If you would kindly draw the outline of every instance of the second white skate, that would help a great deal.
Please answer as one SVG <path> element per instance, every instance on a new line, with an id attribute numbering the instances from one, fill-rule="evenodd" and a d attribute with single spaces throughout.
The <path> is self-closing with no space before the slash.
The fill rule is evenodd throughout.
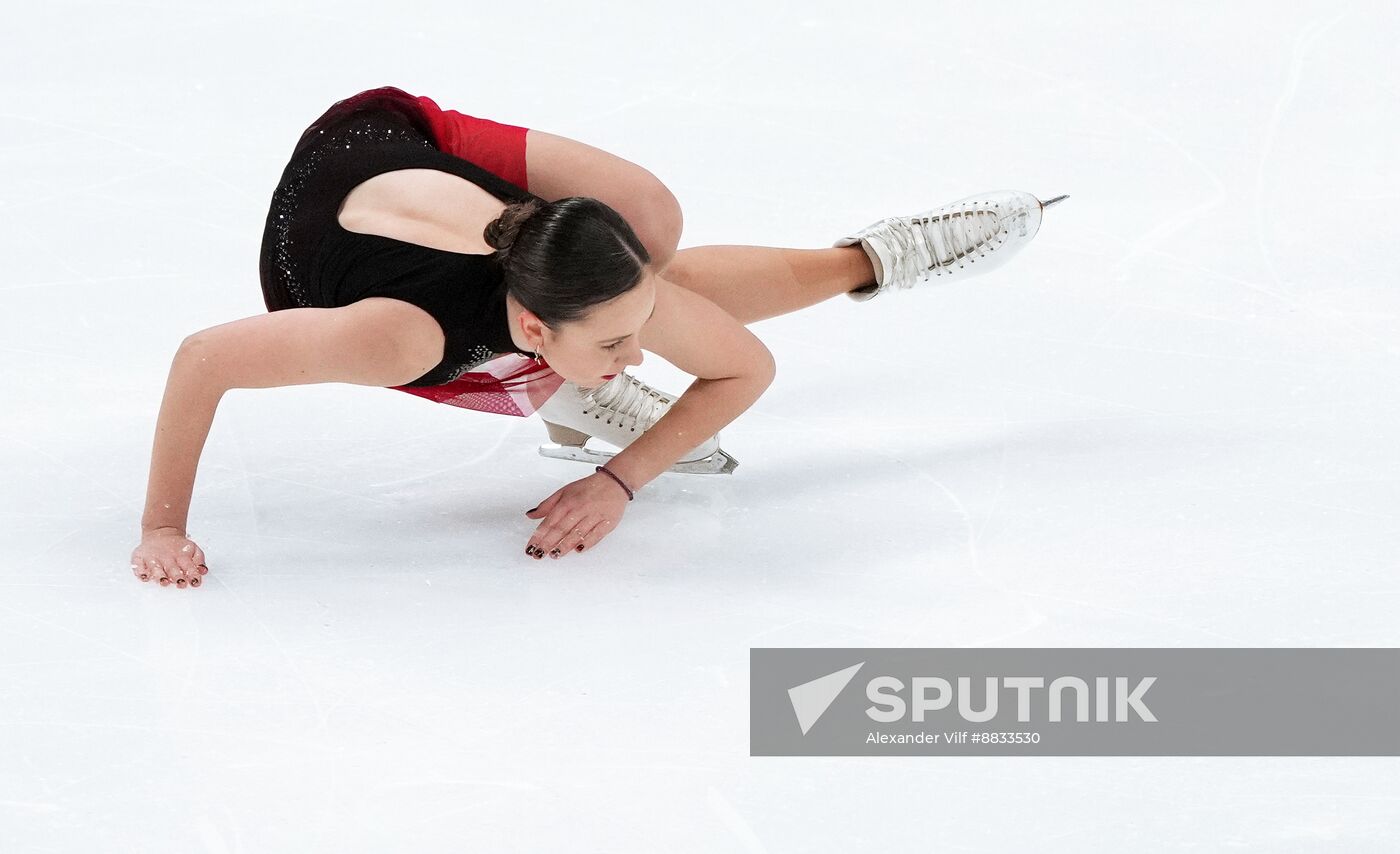
<path id="1" fill-rule="evenodd" d="M 597 389 L 586 390 L 571 382 L 565 382 L 538 411 L 543 419 L 551 441 L 540 446 L 539 453 L 545 457 L 604 464 L 618 452 L 598 450 L 586 446 L 589 438 L 596 438 L 622 449 L 644 433 L 668 411 L 676 397 L 642 383 L 624 371 Z M 679 473 L 732 473 L 739 463 L 719 447 L 719 434 L 717 433 L 685 454 L 667 470 Z"/>

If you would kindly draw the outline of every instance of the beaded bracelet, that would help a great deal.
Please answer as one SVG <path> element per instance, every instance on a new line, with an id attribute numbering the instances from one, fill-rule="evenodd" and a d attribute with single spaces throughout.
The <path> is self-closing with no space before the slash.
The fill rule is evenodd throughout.
<path id="1" fill-rule="evenodd" d="M 600 465 L 595 467 L 595 471 L 604 472 L 619 484 L 627 494 L 629 501 L 634 500 L 634 495 L 633 490 L 628 487 L 615 473 L 604 466 Z"/>

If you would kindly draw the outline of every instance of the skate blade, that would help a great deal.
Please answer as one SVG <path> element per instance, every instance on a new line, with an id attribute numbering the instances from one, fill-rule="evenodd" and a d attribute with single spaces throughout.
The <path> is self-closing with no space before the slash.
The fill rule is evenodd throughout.
<path id="1" fill-rule="evenodd" d="M 1051 207 L 1051 206 L 1060 202 L 1069 197 L 1068 195 L 1061 195 L 1041 203 L 1042 209 Z"/>
<path id="2" fill-rule="evenodd" d="M 666 470 L 678 473 L 707 474 L 731 474 L 739 462 L 720 448 L 713 453 L 701 459 L 679 462 L 673 465 Z M 601 465 L 605 464 L 615 456 L 617 452 L 608 452 L 572 445 L 563 445 L 556 443 L 545 443 L 539 446 L 539 453 L 546 458 L 576 461 Z"/>

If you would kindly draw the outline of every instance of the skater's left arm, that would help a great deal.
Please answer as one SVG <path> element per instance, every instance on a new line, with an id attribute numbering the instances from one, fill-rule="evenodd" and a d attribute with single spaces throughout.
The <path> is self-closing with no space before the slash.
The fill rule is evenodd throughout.
<path id="1" fill-rule="evenodd" d="M 773 381 L 776 363 L 767 348 L 735 318 L 701 295 L 660 279 L 656 280 L 656 310 L 641 330 L 639 344 L 697 378 L 658 421 L 611 459 L 607 467 L 635 492 L 749 408 Z M 603 472 L 597 472 L 563 487 L 526 514 L 528 518 L 543 520 L 527 544 L 527 553 L 560 557 L 569 550 L 589 550 L 614 529 L 629 503 L 625 492 Z"/>
<path id="2" fill-rule="evenodd" d="M 660 278 L 656 280 L 656 312 L 640 331 L 640 345 L 697 378 L 654 425 L 615 456 L 607 466 L 635 490 L 659 476 L 686 453 L 723 428 L 749 408 L 771 384 L 775 375 L 775 360 L 766 346 L 734 317 L 703 296 Z"/>

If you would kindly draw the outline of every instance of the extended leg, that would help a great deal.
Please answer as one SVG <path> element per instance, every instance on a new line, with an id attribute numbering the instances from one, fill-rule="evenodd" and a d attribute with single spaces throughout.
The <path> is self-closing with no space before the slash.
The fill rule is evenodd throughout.
<path id="1" fill-rule="evenodd" d="M 798 310 L 874 282 L 875 272 L 867 254 L 858 246 L 823 249 L 797 249 L 736 245 L 708 245 L 679 250 L 661 272 L 665 279 L 709 298 L 745 325 Z"/>
<path id="2" fill-rule="evenodd" d="M 856 302 L 868 300 L 881 293 L 936 281 L 958 281 L 996 269 L 1028 243 L 1038 232 L 1044 209 L 1068 197 L 1062 195 L 1044 202 L 1029 193 L 1006 190 L 979 194 L 911 216 L 887 217 L 835 242 L 832 249 L 805 250 L 744 246 L 703 246 L 678 251 L 663 273 L 665 278 L 709 298 L 745 324 L 797 310 L 843 293 Z"/>

